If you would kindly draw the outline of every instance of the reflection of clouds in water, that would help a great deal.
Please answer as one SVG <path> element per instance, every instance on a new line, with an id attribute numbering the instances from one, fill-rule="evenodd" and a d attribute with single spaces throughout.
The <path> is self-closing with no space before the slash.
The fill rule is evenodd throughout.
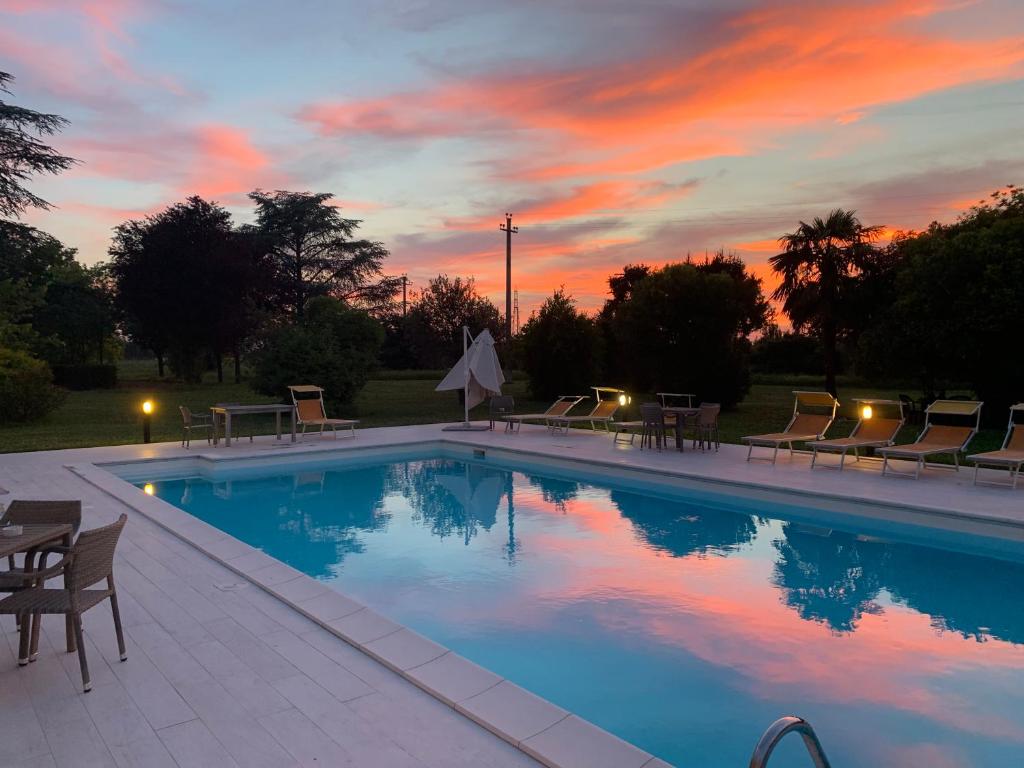
<path id="1" fill-rule="evenodd" d="M 511 480 L 511 472 L 483 465 L 441 459 L 398 464 L 393 467 L 390 480 L 396 490 L 408 499 L 416 517 L 428 527 L 433 535 L 443 538 L 457 534 L 467 542 L 475 535 L 478 527 L 490 531 L 497 521 L 498 508 Z"/>

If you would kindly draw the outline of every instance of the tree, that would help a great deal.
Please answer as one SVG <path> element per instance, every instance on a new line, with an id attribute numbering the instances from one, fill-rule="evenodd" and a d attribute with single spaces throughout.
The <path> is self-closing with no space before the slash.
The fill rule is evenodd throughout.
<path id="1" fill-rule="evenodd" d="M 76 162 L 73 158 L 62 155 L 41 140 L 44 136 L 52 136 L 69 123 L 59 115 L 42 113 L 7 103 L 0 99 L 0 216 L 17 217 L 27 208 L 36 207 L 45 209 L 50 207 L 46 201 L 29 191 L 24 185 L 33 175 L 44 173 L 56 174 L 68 168 Z M 11 94 L 6 85 L 14 79 L 10 74 L 0 71 L 0 93 Z"/>
<path id="2" fill-rule="evenodd" d="M 35 313 L 33 328 L 44 337 L 45 349 L 41 355 L 53 364 L 81 365 L 94 361 L 104 363 L 116 329 L 112 290 L 109 284 L 105 264 L 87 268 L 74 260 L 52 270 L 52 279 L 47 287 L 43 306 Z"/>
<path id="3" fill-rule="evenodd" d="M 39 341 L 39 335 L 33 328 L 34 315 L 45 304 L 47 287 L 51 279 L 53 269 L 74 261 L 74 251 L 66 248 L 55 238 L 34 228 L 17 223 L 0 220 L 0 345 L 25 350 L 33 349 Z"/>
<path id="4" fill-rule="evenodd" d="M 386 305 L 398 289 L 401 279 L 382 276 L 382 266 L 388 252 L 382 243 L 353 237 L 362 221 L 342 217 L 338 207 L 330 203 L 333 194 L 280 191 L 269 193 L 257 190 L 248 195 L 256 205 L 257 229 L 274 264 L 276 301 L 278 306 L 296 316 L 301 316 L 308 301 L 316 296 L 329 296 L 372 309 Z"/>
<path id="5" fill-rule="evenodd" d="M 505 331 L 497 307 L 488 299 L 479 295 L 472 279 L 464 280 L 460 277 L 450 278 L 445 274 L 431 280 L 410 309 L 405 320 L 405 337 L 414 359 L 421 368 L 443 368 L 454 364 L 462 354 L 462 327 L 467 326 L 475 334 L 486 327 L 499 345 L 505 341 Z"/>
<path id="6" fill-rule="evenodd" d="M 746 333 L 764 326 L 767 320 L 767 310 L 757 279 L 731 268 L 719 271 L 690 264 L 673 264 L 653 272 L 635 285 L 630 300 L 622 304 L 611 323 L 610 333 L 615 345 L 612 357 L 624 383 L 636 391 L 649 392 L 657 389 L 692 392 L 701 400 L 720 402 L 725 409 L 734 405 L 749 391 L 750 381 L 748 362 L 750 344 Z M 749 290 L 752 285 L 758 289 L 753 294 Z"/>
<path id="7" fill-rule="evenodd" d="M 228 346 L 237 343 L 238 336 L 253 332 L 253 327 L 237 327 L 238 317 L 249 318 L 246 308 L 259 300 L 257 287 L 262 284 L 258 263 L 253 264 L 246 235 L 233 231 L 229 213 L 220 206 L 194 196 L 142 221 L 129 221 L 116 228 L 111 251 L 110 271 L 117 289 L 117 303 L 126 316 L 125 328 L 135 341 L 155 351 L 162 376 L 164 353 L 168 354 L 174 371 L 188 382 L 200 381 L 205 353 L 212 353 L 218 362 Z"/>
<path id="8" fill-rule="evenodd" d="M 951 224 L 934 223 L 925 231 L 896 238 L 887 250 L 889 269 L 871 280 L 879 304 L 873 326 L 861 338 L 859 347 L 861 370 L 867 374 L 911 378 L 919 382 L 927 396 L 941 396 L 947 387 L 968 384 L 985 404 L 985 410 L 995 422 L 1005 419 L 1006 407 L 1019 400 L 1024 387 L 1024 366 L 1008 348 L 1024 321 L 1024 188 L 1010 187 L 994 194 L 988 203 L 977 206 Z"/>
<path id="9" fill-rule="evenodd" d="M 383 331 L 379 323 L 362 310 L 350 307 L 343 302 L 329 297 L 316 297 L 309 302 L 302 316 L 293 322 L 275 327 L 266 333 L 254 355 L 253 389 L 264 394 L 287 398 L 289 385 L 310 383 L 323 387 L 325 401 L 333 412 L 350 412 L 355 397 L 365 384 L 369 374 L 376 365 L 378 352 L 383 341 Z"/>
<path id="10" fill-rule="evenodd" d="M 574 300 L 560 288 L 544 302 L 537 314 L 531 317 L 521 330 L 521 342 L 524 368 L 529 378 L 531 393 L 535 399 L 552 399 L 567 393 L 587 392 L 599 378 L 603 348 L 603 340 L 594 320 L 577 310 Z"/>
<path id="11" fill-rule="evenodd" d="M 883 228 L 863 225 L 853 212 L 835 208 L 825 219 L 815 218 L 809 223 L 802 221 L 794 232 L 783 235 L 779 241 L 784 251 L 770 258 L 770 264 L 782 281 L 771 297 L 783 302 L 783 309 L 797 330 L 808 329 L 822 344 L 824 358 L 825 388 L 836 395 L 837 349 L 841 335 L 850 328 L 852 322 L 846 301 L 855 284 L 857 276 L 879 253 L 874 244 Z"/>

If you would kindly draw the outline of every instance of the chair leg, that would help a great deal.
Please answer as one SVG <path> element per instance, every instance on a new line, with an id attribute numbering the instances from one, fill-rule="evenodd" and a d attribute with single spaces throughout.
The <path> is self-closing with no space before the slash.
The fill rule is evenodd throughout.
<path id="1" fill-rule="evenodd" d="M 73 623 L 83 684 L 83 691 L 86 693 L 91 690 L 91 681 L 88 668 L 82 626 L 81 614 L 75 613 L 73 616 Z"/>
<path id="2" fill-rule="evenodd" d="M 127 661 L 127 656 L 123 633 L 123 630 L 117 601 L 116 592 L 112 592 L 110 599 L 111 609 L 113 617 L 120 658 L 122 662 Z"/>

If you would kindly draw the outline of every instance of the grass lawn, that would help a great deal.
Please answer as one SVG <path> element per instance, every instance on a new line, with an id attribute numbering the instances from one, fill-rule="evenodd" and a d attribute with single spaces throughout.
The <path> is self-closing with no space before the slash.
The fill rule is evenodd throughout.
<path id="1" fill-rule="evenodd" d="M 181 422 L 177 407 L 183 404 L 200 413 L 215 402 L 262 403 L 274 400 L 254 393 L 246 384 L 218 384 L 209 376 L 202 384 L 192 385 L 158 379 L 154 362 L 130 361 L 121 364 L 119 388 L 70 393 L 64 405 L 45 419 L 32 424 L 0 427 L 0 453 L 123 444 L 141 442 L 141 402 L 150 397 L 157 405 L 152 428 L 154 442 L 179 440 Z M 440 393 L 433 391 L 443 372 L 390 372 L 370 381 L 357 399 L 356 408 L 363 427 L 461 421 L 462 411 L 453 392 Z M 791 383 L 755 384 L 744 402 L 733 411 L 722 414 L 720 423 L 723 442 L 737 442 L 744 435 L 782 430 L 791 414 L 793 388 L 813 388 L 803 381 L 796 387 Z M 852 397 L 896 398 L 898 391 L 851 386 L 840 390 L 841 414 L 853 419 Z M 523 376 L 514 376 L 504 389 L 515 398 L 518 412 L 543 410 L 548 404 L 528 400 L 527 384 Z M 1003 437 L 1000 430 L 985 430 L 972 443 L 972 452 L 998 448 Z M 268 416 L 253 425 L 257 434 L 273 431 L 273 417 Z M 852 421 L 833 425 L 832 435 L 849 433 Z M 918 425 L 905 427 L 899 438 L 910 440 L 918 433 Z M 487 417 L 485 404 L 474 411 L 476 419 Z M 646 398 L 633 395 L 634 405 Z"/>

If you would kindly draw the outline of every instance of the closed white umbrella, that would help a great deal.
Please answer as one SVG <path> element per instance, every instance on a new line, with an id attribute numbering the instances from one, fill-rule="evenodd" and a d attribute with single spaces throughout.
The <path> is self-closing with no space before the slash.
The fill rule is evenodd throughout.
<path id="1" fill-rule="evenodd" d="M 470 334 L 468 328 L 463 326 L 464 355 L 436 388 L 437 391 L 464 389 L 465 418 L 463 424 L 444 428 L 448 430 L 487 430 L 487 425 L 472 426 L 469 421 L 469 410 L 490 396 L 499 394 L 505 379 L 494 346 L 494 339 L 486 328 L 474 339 Z"/>

